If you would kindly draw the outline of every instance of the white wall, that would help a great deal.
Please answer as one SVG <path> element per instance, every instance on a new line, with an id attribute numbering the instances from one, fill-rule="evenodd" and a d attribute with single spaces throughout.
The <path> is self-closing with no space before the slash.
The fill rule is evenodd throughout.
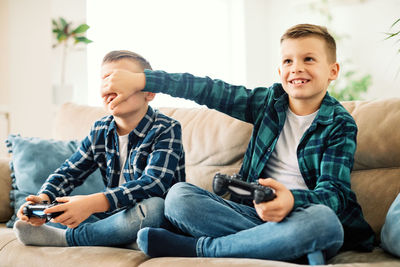
<path id="1" fill-rule="evenodd" d="M 5 39 L 8 40 L 9 46 L 7 51 L 9 56 L 8 69 L 5 75 L 9 75 L 9 104 L 11 124 L 11 132 L 29 136 L 50 136 L 53 113 L 51 98 L 51 41 L 50 0 L 33 1 L 27 0 L 9 0 L 9 29 L 8 34 Z"/>
<path id="2" fill-rule="evenodd" d="M 9 101 L 9 76 L 7 71 L 9 60 L 9 54 L 3 52 L 9 51 L 9 44 L 8 39 L 3 37 L 9 35 L 9 22 L 8 24 L 9 16 L 9 12 L 8 1 L 0 0 L 0 36 L 3 36 L 0 42 L 0 51 L 3 51 L 0 62 L 0 105 L 7 105 Z"/>

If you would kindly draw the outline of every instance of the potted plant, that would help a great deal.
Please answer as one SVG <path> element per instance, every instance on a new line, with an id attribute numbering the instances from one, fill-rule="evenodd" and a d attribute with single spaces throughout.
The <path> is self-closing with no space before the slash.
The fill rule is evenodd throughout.
<path id="1" fill-rule="evenodd" d="M 66 72 L 66 68 L 67 56 L 70 50 L 74 47 L 79 44 L 83 44 L 85 45 L 90 43 L 93 41 L 88 39 L 85 35 L 89 27 L 87 24 L 83 23 L 74 28 L 71 22 L 67 22 L 62 16 L 57 19 L 52 19 L 52 31 L 56 42 L 53 44 L 53 48 L 60 46 L 62 47 L 61 66 L 61 71 L 60 84 L 54 86 L 54 102 L 57 104 L 61 103 L 65 101 L 71 100 L 72 96 L 72 85 L 67 85 L 65 80 Z"/>

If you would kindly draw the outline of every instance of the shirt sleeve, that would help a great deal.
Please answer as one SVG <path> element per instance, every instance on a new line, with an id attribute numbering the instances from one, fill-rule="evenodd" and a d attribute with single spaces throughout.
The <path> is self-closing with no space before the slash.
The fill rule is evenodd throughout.
<path id="1" fill-rule="evenodd" d="M 181 127 L 178 122 L 174 122 L 172 125 L 163 131 L 157 136 L 152 148 L 152 151 L 147 158 L 147 164 L 140 177 L 136 180 L 132 180 L 118 187 L 109 189 L 105 193 L 105 195 L 109 201 L 110 205 L 110 208 L 108 212 L 114 212 L 133 205 L 137 201 L 154 196 L 163 197 L 174 183 L 175 173 L 179 165 L 180 159 L 183 157 L 184 153 L 181 136 Z"/>
<path id="2" fill-rule="evenodd" d="M 145 70 L 146 80 L 146 85 L 144 90 L 156 93 L 165 93 L 175 97 L 183 98 L 195 101 L 197 103 L 219 111 L 243 121 L 254 123 L 255 119 L 261 114 L 261 110 L 265 104 L 266 98 L 271 91 L 270 88 L 259 87 L 252 90 L 248 89 L 243 86 L 235 86 L 216 79 L 214 80 L 208 77 L 197 77 L 188 73 L 176 73 L 172 74 L 161 71 L 155 71 Z"/>
<path id="3" fill-rule="evenodd" d="M 320 166 L 320 173 L 316 180 L 316 184 L 314 190 L 291 190 L 295 200 L 294 208 L 306 205 L 309 203 L 323 204 L 328 206 L 339 215 L 346 207 L 351 193 L 350 176 L 354 161 L 354 155 L 356 148 L 356 144 L 357 126 L 351 122 L 347 122 L 342 124 L 338 124 L 333 130 L 330 135 L 327 142 L 327 146 L 322 156 L 322 160 Z"/>
<path id="4" fill-rule="evenodd" d="M 77 151 L 58 168 L 54 173 L 50 175 L 42 186 L 38 193 L 39 194 L 43 193 L 48 195 L 51 201 L 54 201 L 56 197 L 60 197 L 69 195 L 74 189 L 76 187 L 82 184 L 89 175 L 96 170 L 97 166 L 93 158 L 93 153 L 91 147 L 91 139 L 88 135 L 81 143 Z"/>

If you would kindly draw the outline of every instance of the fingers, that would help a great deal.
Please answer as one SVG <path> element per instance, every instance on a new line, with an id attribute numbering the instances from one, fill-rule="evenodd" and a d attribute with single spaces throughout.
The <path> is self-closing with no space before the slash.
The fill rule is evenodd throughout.
<path id="1" fill-rule="evenodd" d="M 275 201 L 269 201 L 271 202 L 266 202 L 258 204 L 255 204 L 255 201 L 254 203 L 256 211 L 260 218 L 264 221 L 275 222 L 279 222 L 283 220 L 286 216 L 287 214 L 284 209 L 281 208 L 279 204 L 275 203 L 271 203 Z"/>
<path id="2" fill-rule="evenodd" d="M 101 86 L 101 96 L 103 99 L 107 96 L 116 92 L 113 92 L 112 87 L 112 75 L 114 71 L 110 71 L 102 75 Z"/>
<path id="3" fill-rule="evenodd" d="M 111 75 L 113 72 L 113 70 L 109 70 L 111 71 L 108 71 L 102 74 L 101 79 L 104 79 Z"/>
<path id="4" fill-rule="evenodd" d="M 57 200 L 56 201 L 60 203 L 65 203 L 70 201 L 71 197 L 59 197 L 55 199 Z"/>
<path id="5" fill-rule="evenodd" d="M 287 187 L 285 187 L 285 186 L 274 179 L 270 178 L 266 178 L 264 179 L 260 178 L 258 181 L 261 185 L 270 187 L 275 190 L 281 190 Z"/>
<path id="6" fill-rule="evenodd" d="M 110 101 L 110 109 L 112 110 L 118 105 L 124 101 L 124 100 L 121 95 L 117 95 L 112 101 L 111 103 Z"/>
<path id="7" fill-rule="evenodd" d="M 28 195 L 30 196 L 26 197 L 26 201 L 34 203 L 42 203 L 43 201 L 43 199 L 41 197 L 33 195 Z"/>

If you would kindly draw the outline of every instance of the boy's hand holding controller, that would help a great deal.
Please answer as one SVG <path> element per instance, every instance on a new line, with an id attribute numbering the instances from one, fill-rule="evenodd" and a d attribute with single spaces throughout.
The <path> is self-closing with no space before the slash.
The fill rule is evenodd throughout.
<path id="1" fill-rule="evenodd" d="M 112 98 L 112 102 L 110 104 L 110 108 L 113 109 L 119 104 L 125 100 L 131 95 L 135 93 L 144 89 L 146 82 L 145 73 L 136 73 L 121 69 L 120 69 L 109 72 L 102 74 L 101 94 L 102 98 L 108 103 Z M 111 94 L 112 95 L 116 93 L 116 97 L 109 98 Z"/>
<path id="2" fill-rule="evenodd" d="M 56 223 L 60 223 L 70 228 L 76 228 L 79 224 L 85 220 L 94 213 L 107 211 L 109 208 L 109 203 L 107 199 L 103 193 L 95 193 L 97 194 L 85 195 L 81 195 L 64 197 L 56 198 L 56 202 L 64 203 L 52 207 L 45 210 L 45 213 L 63 212 L 62 214 L 51 220 L 51 221 Z"/>
<path id="3" fill-rule="evenodd" d="M 30 204 L 38 204 L 46 202 L 44 201 L 50 202 L 50 198 L 45 194 L 42 194 L 38 196 L 34 195 L 29 195 L 26 199 L 27 202 L 22 205 L 19 209 L 17 213 L 17 217 L 21 220 L 30 223 L 31 225 L 38 226 L 43 225 L 46 221 L 47 220 L 35 217 L 33 217 L 29 218 L 29 217 L 23 214 L 23 211 L 24 207 Z"/>
<path id="4" fill-rule="evenodd" d="M 254 202 L 255 209 L 259 217 L 264 221 L 275 222 L 279 222 L 283 220 L 292 210 L 294 206 L 294 198 L 290 190 L 288 189 L 282 184 L 271 178 L 265 179 L 258 179 L 259 184 L 269 187 L 275 190 L 276 198 L 270 201 L 257 204 Z"/>

